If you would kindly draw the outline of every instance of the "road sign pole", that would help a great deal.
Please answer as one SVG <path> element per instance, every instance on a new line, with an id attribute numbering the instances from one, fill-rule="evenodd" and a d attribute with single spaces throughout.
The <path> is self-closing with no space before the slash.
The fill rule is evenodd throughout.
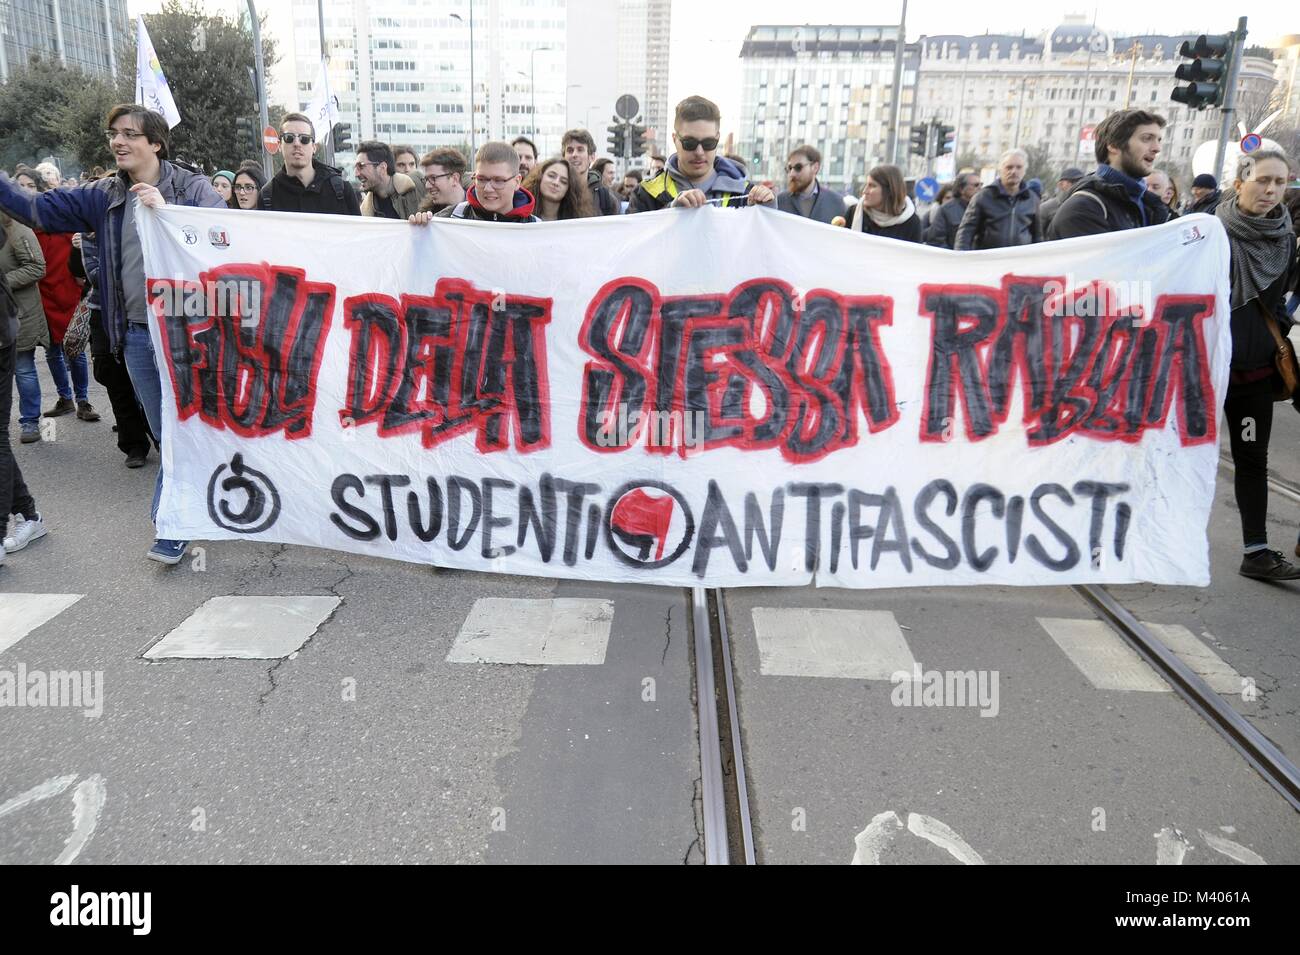
<path id="1" fill-rule="evenodd" d="M 1235 112 L 1238 76 L 1245 47 L 1245 39 L 1247 32 L 1247 17 L 1243 16 L 1239 20 L 1234 38 L 1226 90 L 1224 92 L 1224 102 L 1221 108 L 1222 117 L 1221 128 L 1217 146 L 1213 171 L 1216 181 L 1221 180 L 1227 142 Z"/>

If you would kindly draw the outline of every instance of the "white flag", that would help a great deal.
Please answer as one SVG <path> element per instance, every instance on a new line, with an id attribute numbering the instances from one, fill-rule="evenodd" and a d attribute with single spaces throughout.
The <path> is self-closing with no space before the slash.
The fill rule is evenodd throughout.
<path id="1" fill-rule="evenodd" d="M 142 17 L 138 21 L 136 89 L 136 101 L 165 118 L 170 129 L 180 123 L 181 119 Z"/>
<path id="2" fill-rule="evenodd" d="M 326 62 L 322 59 L 317 77 L 313 89 L 313 98 L 305 110 L 306 115 L 310 118 L 313 124 L 316 142 L 325 143 L 331 135 L 334 124 L 338 122 L 340 116 L 337 99 L 330 92 Z"/>

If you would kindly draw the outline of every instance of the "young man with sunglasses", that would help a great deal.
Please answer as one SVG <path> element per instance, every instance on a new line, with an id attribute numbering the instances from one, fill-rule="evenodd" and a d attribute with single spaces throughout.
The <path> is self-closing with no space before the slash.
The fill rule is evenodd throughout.
<path id="1" fill-rule="evenodd" d="M 676 108 L 673 139 L 678 151 L 669 157 L 663 171 L 642 183 L 633 194 L 627 213 L 659 210 L 668 207 L 693 208 L 708 204 L 734 208 L 749 205 L 774 205 L 776 197 L 768 187 L 750 182 L 737 165 L 716 153 L 720 138 L 720 112 L 715 104 L 701 96 L 691 96 L 680 102 Z"/>
<path id="2" fill-rule="evenodd" d="M 542 221 L 534 214 L 535 200 L 531 193 L 521 187 L 518 157 L 513 146 L 504 142 L 490 142 L 481 146 L 476 156 L 474 182 L 467 191 L 465 200 L 438 212 L 436 217 L 493 222 L 535 222 Z M 432 216 L 428 211 L 411 216 L 409 221 L 416 224 L 427 224 Z"/>
<path id="3" fill-rule="evenodd" d="M 777 208 L 781 211 L 791 213 L 829 225 L 835 217 L 842 217 L 845 213 L 845 205 L 842 197 L 830 190 L 823 189 L 817 177 L 821 167 L 821 154 L 814 146 L 804 144 L 797 147 L 789 154 L 785 167 L 788 188 L 777 195 Z"/>
<path id="4" fill-rule="evenodd" d="M 353 186 L 345 180 L 340 170 L 316 159 L 317 148 L 312 121 L 302 113 L 288 113 L 280 123 L 281 152 L 284 162 L 283 168 L 261 189 L 261 208 L 265 210 L 330 214 L 361 215 L 360 200 Z"/>
<path id="5" fill-rule="evenodd" d="M 366 216 L 405 220 L 418 211 L 422 196 L 411 177 L 397 171 L 393 152 L 385 142 L 367 141 L 359 144 L 354 170 L 365 196 L 361 203 L 361 215 Z"/>

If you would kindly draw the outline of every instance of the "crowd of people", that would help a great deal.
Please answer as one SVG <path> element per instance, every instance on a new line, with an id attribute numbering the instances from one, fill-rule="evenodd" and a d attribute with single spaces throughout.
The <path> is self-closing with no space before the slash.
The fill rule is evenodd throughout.
<path id="1" fill-rule="evenodd" d="M 1242 158 L 1232 182 L 1223 188 L 1212 175 L 1197 176 L 1181 209 L 1176 182 L 1156 166 L 1167 122 L 1155 112 L 1121 109 L 1096 125 L 1096 169 L 1065 168 L 1045 201 L 1039 180 L 1025 182 L 1027 154 L 1016 148 L 1001 156 L 991 183 L 965 170 L 922 212 L 899 167 L 883 163 L 868 170 L 861 195 L 849 200 L 822 185 L 822 154 L 812 145 L 798 145 L 786 157 L 784 190 L 750 178 L 741 157 L 718 154 L 722 118 L 714 102 L 692 95 L 675 108 L 672 155 L 649 157 L 645 170 L 628 170 L 620 180 L 585 128 L 566 131 L 558 155 L 543 157 L 529 137 L 485 143 L 470 160 L 455 148 L 436 148 L 420 156 L 412 147 L 375 141 L 358 143 L 352 180 L 321 160 L 313 123 L 302 113 L 289 113 L 279 125 L 283 166 L 268 182 L 256 160 L 209 176 L 170 158 L 165 119 L 139 105 L 118 105 L 108 116 L 106 133 L 117 171 L 94 170 L 81 182 L 62 182 L 50 163 L 0 174 L 0 459 L 0 515 L 15 517 L 0 559 L 47 534 L 47 526 L 23 478 L 7 434 L 16 381 L 21 443 L 40 442 L 41 396 L 34 355 L 42 347 L 59 398 L 44 415 L 100 420 L 87 398 L 88 365 L 84 352 L 68 357 L 60 346 L 76 311 L 84 311 L 90 332 L 90 361 L 95 379 L 106 388 L 126 466 L 141 467 L 162 436 L 161 384 L 147 323 L 143 255 L 134 222 L 137 207 L 170 204 L 238 209 L 384 217 L 427 227 L 436 217 L 510 223 L 534 223 L 677 208 L 762 206 L 850 231 L 958 251 L 1005 248 L 1159 225 L 1181 214 L 1215 214 L 1226 230 L 1231 250 L 1231 376 L 1225 402 L 1244 546 L 1241 574 L 1262 579 L 1300 579 L 1300 568 L 1269 546 L 1266 531 L 1268 446 L 1274 402 L 1291 398 L 1278 358 L 1294 361 L 1284 343 L 1299 294 L 1293 193 L 1286 203 L 1294 169 L 1283 153 L 1264 148 Z M 189 542 L 157 538 L 147 556 L 168 565 L 181 561 Z M 163 473 L 159 467 L 151 511 L 155 523 Z"/>

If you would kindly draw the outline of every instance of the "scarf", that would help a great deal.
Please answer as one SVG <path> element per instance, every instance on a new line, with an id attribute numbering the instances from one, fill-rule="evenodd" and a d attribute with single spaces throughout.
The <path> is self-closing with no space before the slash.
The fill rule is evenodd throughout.
<path id="1" fill-rule="evenodd" d="M 876 228 L 884 228 L 896 225 L 906 221 L 915 214 L 915 207 L 910 197 L 905 199 L 905 205 L 903 211 L 895 216 L 890 216 L 873 209 L 866 210 Z M 851 228 L 855 231 L 864 232 L 863 206 L 860 201 L 854 212 L 853 222 Z"/>
<path id="2" fill-rule="evenodd" d="M 1227 231 L 1231 250 L 1231 305 L 1234 309 L 1256 298 L 1285 272 L 1290 261 L 1294 237 L 1292 233 L 1290 217 L 1285 207 L 1280 204 L 1268 215 L 1261 217 L 1248 215 L 1240 208 L 1236 193 L 1227 193 L 1221 198 L 1215 213 Z"/>

